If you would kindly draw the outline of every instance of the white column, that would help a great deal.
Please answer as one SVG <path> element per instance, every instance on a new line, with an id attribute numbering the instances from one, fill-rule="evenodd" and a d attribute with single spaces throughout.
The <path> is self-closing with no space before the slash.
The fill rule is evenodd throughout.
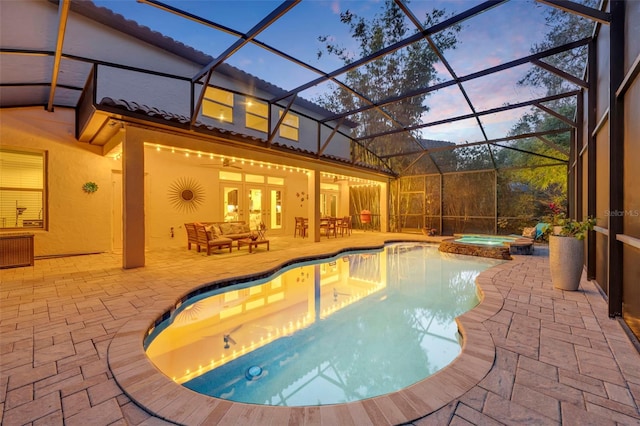
<path id="1" fill-rule="evenodd" d="M 389 183 L 383 182 L 380 189 L 380 220 L 381 232 L 388 232 L 389 212 Z"/>
<path id="2" fill-rule="evenodd" d="M 128 269 L 145 266 L 145 233 L 144 174 L 144 145 L 141 130 L 134 128 L 127 128 L 124 133 L 122 162 L 123 174 L 123 268 Z"/>
<path id="3" fill-rule="evenodd" d="M 319 171 L 310 170 L 307 181 L 308 185 L 308 192 L 310 195 L 310 202 L 308 207 L 309 211 L 309 226 L 308 230 L 309 234 L 309 238 L 316 242 L 320 242 L 320 177 L 321 175 Z"/>

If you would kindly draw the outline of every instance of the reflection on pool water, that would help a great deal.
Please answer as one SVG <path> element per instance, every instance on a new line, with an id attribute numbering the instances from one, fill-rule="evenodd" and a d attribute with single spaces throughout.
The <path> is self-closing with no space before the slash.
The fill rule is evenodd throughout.
<path id="1" fill-rule="evenodd" d="M 507 243 L 512 243 L 516 241 L 518 237 L 499 236 L 485 235 L 465 235 L 461 237 L 454 240 L 454 241 L 459 243 L 479 245 L 492 246 L 501 246 Z"/>
<path id="2" fill-rule="evenodd" d="M 188 300 L 152 331 L 145 342 L 147 355 L 160 370 L 175 381 L 200 393 L 239 402 L 293 406 L 333 404 L 359 400 L 400 390 L 427 377 L 450 363 L 460 352 L 455 317 L 473 308 L 478 302 L 474 280 L 480 272 L 503 261 L 439 253 L 437 247 L 416 243 L 395 243 L 387 246 L 382 250 L 351 252 L 333 258 L 293 265 L 268 278 L 212 291 Z"/>

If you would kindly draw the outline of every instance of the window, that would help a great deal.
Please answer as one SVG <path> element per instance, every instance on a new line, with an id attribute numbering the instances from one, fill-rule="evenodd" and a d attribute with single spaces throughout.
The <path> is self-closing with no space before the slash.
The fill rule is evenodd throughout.
<path id="1" fill-rule="evenodd" d="M 0 228 L 44 228 L 45 210 L 45 164 L 46 156 L 44 152 L 31 152 L 7 149 L 0 149 Z"/>
<path id="2" fill-rule="evenodd" d="M 246 127 L 267 133 L 268 133 L 268 107 L 266 103 L 257 101 L 246 97 Z"/>
<path id="3" fill-rule="evenodd" d="M 224 90 L 211 87 L 206 87 L 205 94 L 202 105 L 203 115 L 217 119 L 223 122 L 233 123 L 233 110 L 234 100 L 233 93 Z"/>
<path id="4" fill-rule="evenodd" d="M 238 173 L 225 171 L 219 171 L 219 179 L 221 180 L 234 181 L 242 181 L 242 173 Z"/>
<path id="5" fill-rule="evenodd" d="M 282 137 L 296 141 L 298 141 L 299 117 L 291 113 L 287 113 L 279 129 L 280 135 Z M 280 112 L 280 116 L 283 114 Z"/>

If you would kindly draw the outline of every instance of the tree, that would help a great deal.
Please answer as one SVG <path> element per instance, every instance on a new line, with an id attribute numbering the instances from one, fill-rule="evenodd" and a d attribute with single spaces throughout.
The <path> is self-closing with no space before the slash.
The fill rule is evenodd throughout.
<path id="1" fill-rule="evenodd" d="M 376 59 L 350 71 L 341 80 L 351 89 L 375 102 L 402 95 L 417 88 L 427 87 L 436 81 L 436 71 L 434 65 L 438 62 L 438 58 L 425 39 Z M 351 35 L 358 43 L 359 57 L 364 57 L 402 40 L 418 30 L 408 26 L 403 11 L 392 1 L 386 0 L 381 12 L 370 19 L 365 19 L 348 10 L 340 14 L 340 21 L 349 26 Z M 421 115 L 428 110 L 425 100 L 428 95 L 419 95 L 385 106 L 382 111 L 374 108 L 347 117 L 360 125 L 354 131 L 354 137 L 385 132 L 390 130 L 419 124 Z M 375 138 L 366 142 L 367 147 L 379 155 L 393 154 L 422 149 L 413 134 L 403 132 Z M 334 90 L 314 101 L 330 110 L 337 112 L 356 109 L 370 104 L 357 95 L 335 84 Z M 319 40 L 325 49 L 317 52 L 319 57 L 325 53 L 336 56 L 346 64 L 353 62 L 353 57 L 345 47 L 332 43 L 329 36 L 319 36 Z M 455 36 L 460 28 L 456 26 L 433 35 L 433 41 L 441 51 L 455 48 L 457 40 Z M 428 28 L 447 17 L 444 10 L 434 9 L 425 15 L 423 26 Z M 395 157 L 396 170 L 408 161 L 402 157 Z"/>
<path id="2" fill-rule="evenodd" d="M 527 167 L 510 174 L 511 179 L 528 186 L 538 199 L 536 216 L 541 216 L 549 202 L 566 206 L 567 176 L 567 167 L 554 167 L 530 168 L 552 163 L 551 159 L 510 150 L 504 149 L 497 153 L 498 162 L 503 165 L 519 167 Z M 591 34 L 593 23 L 579 16 L 549 6 L 545 18 L 549 30 L 542 41 L 533 45 L 530 52 L 535 53 L 587 37 Z M 570 146 L 570 136 L 566 133 L 545 137 L 550 144 L 538 139 L 530 138 L 517 143 L 517 148 L 546 156 L 567 160 Z M 544 87 L 548 96 L 577 89 L 574 84 L 539 67 L 534 67 L 518 82 L 520 86 Z M 537 109 L 530 112 L 523 115 L 510 131 L 512 135 L 556 129 L 565 126 L 560 120 Z M 587 48 L 584 46 L 546 58 L 545 62 L 581 79 L 587 60 Z M 545 105 L 568 118 L 574 118 L 576 113 L 576 97 L 568 97 Z M 593 8 L 596 4 L 596 0 L 585 0 L 584 4 Z"/>
<path id="3" fill-rule="evenodd" d="M 593 29 L 593 22 L 574 14 L 565 12 L 559 9 L 547 7 L 545 17 L 545 22 L 550 28 L 541 42 L 533 45 L 531 49 L 532 54 L 588 37 Z M 517 83 L 524 86 L 545 87 L 549 95 L 571 90 L 576 87 L 562 78 L 550 73 L 539 67 L 534 67 Z M 546 58 L 544 61 L 577 77 L 581 77 L 585 68 L 587 52 L 587 46 L 577 48 Z M 583 0 L 584 6 L 594 7 L 599 3 L 595 0 Z"/>

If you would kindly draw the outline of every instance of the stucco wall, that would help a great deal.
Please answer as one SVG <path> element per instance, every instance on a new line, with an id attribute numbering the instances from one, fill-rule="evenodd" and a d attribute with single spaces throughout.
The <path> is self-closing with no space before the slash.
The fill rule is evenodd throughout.
<path id="1" fill-rule="evenodd" d="M 197 221 L 223 221 L 223 208 L 222 189 L 223 185 L 243 187 L 243 182 L 224 182 L 219 179 L 220 167 L 213 166 L 220 161 L 211 161 L 206 153 L 201 158 L 194 154 L 186 157 L 183 152 L 172 153 L 167 149 L 156 150 L 153 146 L 145 148 L 146 222 L 147 246 L 151 248 L 186 245 L 186 234 L 183 223 Z M 311 200 L 306 198 L 307 176 L 297 172 L 278 172 L 274 170 L 271 175 L 285 177 L 285 183 L 281 188 L 283 192 L 282 204 L 283 208 L 283 235 L 293 235 L 294 216 L 309 216 L 308 210 Z M 195 210 L 190 210 L 172 202 L 172 190 L 181 182 L 190 181 L 197 189 L 202 201 Z M 267 176 L 265 169 L 245 164 L 242 169 L 228 168 L 223 169 L 244 174 L 248 173 Z M 245 189 L 251 186 L 259 186 L 266 187 L 266 184 L 254 184 L 244 183 Z M 174 237 L 171 238 L 171 227 L 174 227 Z M 271 231 L 267 233 L 272 235 L 278 231 Z"/>
<path id="2" fill-rule="evenodd" d="M 44 256 L 109 251 L 111 247 L 111 216 L 112 206 L 111 171 L 114 161 L 101 156 L 99 147 L 93 147 L 74 141 L 74 111 L 69 109 L 59 108 L 51 113 L 39 108 L 0 109 L 0 140 L 3 147 L 25 148 L 46 151 L 48 158 L 47 206 L 48 230 L 28 230 L 35 234 L 35 256 Z M 98 184 L 99 190 L 92 194 L 85 193 L 81 188 L 88 180 Z"/>

